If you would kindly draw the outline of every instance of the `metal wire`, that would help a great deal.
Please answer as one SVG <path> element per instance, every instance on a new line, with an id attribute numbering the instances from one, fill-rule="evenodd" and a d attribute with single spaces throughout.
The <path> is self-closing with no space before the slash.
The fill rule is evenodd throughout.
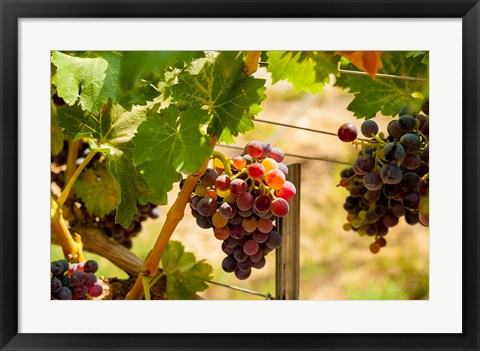
<path id="1" fill-rule="evenodd" d="M 351 166 L 351 163 L 349 162 L 340 161 L 326 158 L 319 157 L 307 156 L 295 154 L 285 153 L 285 156 L 288 156 L 302 159 L 311 160 L 315 160 L 328 162 L 340 164 L 347 165 Z M 223 144 L 217 144 L 217 146 L 222 147 L 240 150 L 243 150 L 244 148 L 236 146 L 229 145 Z"/>
<path id="2" fill-rule="evenodd" d="M 216 282 L 209 280 L 207 280 L 207 282 L 212 284 L 228 288 L 234 290 L 242 292 L 253 295 L 264 297 L 265 299 L 269 299 L 271 300 L 276 299 L 269 293 L 265 294 L 254 291 L 251 290 L 225 284 Z"/>
<path id="3" fill-rule="evenodd" d="M 337 136 L 337 133 L 330 132 L 319 130 L 309 128 L 301 127 L 293 125 L 285 124 L 277 122 L 264 120 L 255 118 L 253 121 L 256 122 L 266 123 L 291 128 L 312 132 L 324 134 L 332 136 Z M 369 140 L 367 139 L 361 138 L 357 138 L 358 140 L 367 141 Z"/>
<path id="4" fill-rule="evenodd" d="M 415 81 L 419 81 L 423 82 L 428 80 L 424 78 L 420 78 L 401 76 L 392 75 L 388 74 L 376 73 L 376 77 L 383 78 L 397 79 L 402 80 Z M 341 73 L 355 75 L 367 76 L 369 73 L 361 71 L 357 71 L 340 69 L 338 71 Z"/>

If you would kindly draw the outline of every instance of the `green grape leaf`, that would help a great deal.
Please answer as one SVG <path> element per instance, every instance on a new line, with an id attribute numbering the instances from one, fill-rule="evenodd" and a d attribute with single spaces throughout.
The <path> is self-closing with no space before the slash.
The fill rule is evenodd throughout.
<path id="1" fill-rule="evenodd" d="M 265 80 L 252 77 L 243 72 L 244 67 L 243 54 L 236 52 L 223 52 L 214 57 L 213 55 L 193 61 L 191 65 L 178 76 L 178 84 L 172 87 L 172 94 L 175 101 L 182 102 L 187 101 L 190 106 L 207 110 L 211 118 L 207 132 L 212 135 L 227 143 L 234 143 L 233 137 L 240 133 L 244 133 L 253 129 L 253 116 L 261 111 L 260 102 L 265 99 Z"/>
<path id="2" fill-rule="evenodd" d="M 65 101 L 67 105 L 72 106 L 78 101 L 82 109 L 95 115 L 99 114 L 103 106 L 107 102 L 109 98 L 115 99 L 119 91 L 119 86 L 118 81 L 120 58 L 118 54 L 112 53 L 101 53 L 101 57 L 78 57 L 67 55 L 58 51 L 54 51 L 51 56 L 51 60 L 56 68 L 56 72 L 53 78 L 52 78 L 57 90 L 57 95 Z"/>
<path id="3" fill-rule="evenodd" d="M 330 74 L 338 75 L 338 62 L 341 57 L 331 52 L 297 52 L 267 51 L 268 63 L 267 71 L 271 73 L 273 83 L 283 80 L 287 80 L 292 83 L 293 87 L 299 91 L 304 91 L 312 93 L 323 93 L 324 85 L 330 81 Z"/>
<path id="4" fill-rule="evenodd" d="M 123 51 L 120 67 L 120 79 L 122 90 L 125 91 L 132 89 L 138 85 L 143 85 L 140 79 L 154 79 L 154 77 L 161 77 L 166 69 L 171 66 L 176 67 L 183 67 L 184 64 L 190 62 L 192 59 L 204 56 L 203 51 Z"/>
<path id="5" fill-rule="evenodd" d="M 97 140 L 88 140 L 93 152 L 101 152 L 106 155 L 106 162 L 107 168 L 113 177 L 117 192 L 117 208 L 116 221 L 125 227 L 129 226 L 137 208 L 137 201 L 143 204 L 150 202 L 157 204 L 166 203 L 166 195 L 159 196 L 150 188 L 140 171 L 133 163 L 133 148 L 132 139 L 138 127 L 146 118 L 148 106 L 134 106 L 131 111 L 127 111 L 121 106 L 117 104 L 109 104 L 98 117 L 81 109 L 78 105 L 71 107 L 62 107 L 57 109 L 59 125 L 63 127 L 65 135 L 72 140 L 87 138 Z"/>
<path id="6" fill-rule="evenodd" d="M 348 105 L 348 110 L 352 111 L 357 118 L 363 118 L 368 119 L 372 118 L 379 112 L 385 116 L 395 116 L 404 105 L 411 105 L 415 110 L 419 110 L 424 98 L 428 96 L 428 65 L 424 64 L 424 55 L 411 55 L 404 52 L 383 52 L 382 57 L 383 69 L 378 72 L 393 75 L 427 79 L 424 81 L 395 79 L 378 77 L 376 79 L 366 76 L 343 74 L 337 79 L 336 85 L 344 88 L 354 95 L 354 100 Z M 353 66 L 347 66 L 348 69 L 354 69 Z"/>
<path id="7" fill-rule="evenodd" d="M 135 164 L 141 168 L 144 176 L 150 186 L 154 189 L 157 194 L 166 195 L 172 189 L 173 183 L 178 182 L 178 174 L 182 172 L 188 174 L 193 173 L 200 168 L 205 158 L 209 157 L 213 149 L 208 136 L 199 127 L 209 119 L 207 112 L 199 108 L 191 108 L 185 111 L 180 111 L 174 104 L 165 109 L 161 110 L 160 114 L 156 113 L 149 114 L 146 120 L 139 126 L 133 142 L 134 146 L 133 157 Z"/>
<path id="8" fill-rule="evenodd" d="M 185 252 L 185 248 L 180 242 L 174 241 L 170 241 L 165 252 L 162 257 L 162 269 L 166 277 L 166 282 L 165 298 L 172 300 L 184 300 L 195 299 L 195 294 L 208 288 L 206 281 L 212 279 L 212 275 L 213 269 L 205 260 L 197 261 L 193 253 Z"/>
<path id="9" fill-rule="evenodd" d="M 74 190 L 79 198 L 83 201 L 88 212 L 100 217 L 102 217 L 116 209 L 117 205 L 117 192 L 112 175 L 109 173 L 104 164 L 96 163 L 94 167 L 85 169 L 74 184 Z"/>
<path id="10" fill-rule="evenodd" d="M 58 124 L 56 109 L 55 107 L 52 107 L 51 116 L 51 154 L 53 155 L 57 155 L 63 149 L 64 139 L 63 130 Z"/>

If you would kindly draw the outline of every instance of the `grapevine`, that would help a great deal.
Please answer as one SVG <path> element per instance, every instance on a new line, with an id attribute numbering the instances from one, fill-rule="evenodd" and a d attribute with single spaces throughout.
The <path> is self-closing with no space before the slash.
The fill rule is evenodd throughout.
<path id="1" fill-rule="evenodd" d="M 296 90 L 313 94 L 322 93 L 325 85 L 331 83 L 352 95 L 353 99 L 347 108 L 356 118 L 366 118 L 359 131 L 348 120 L 336 131 L 339 139 L 360 149 L 359 155 L 351 167 L 342 171 L 340 185 L 350 191 L 343 208 L 348 212 L 345 228 L 373 238 L 370 249 L 375 254 L 387 245 L 386 235 L 403 216 L 407 223 L 429 225 L 429 112 L 428 93 L 428 52 L 320 52 L 316 51 L 186 52 L 108 52 L 52 51 L 51 56 L 51 216 L 52 242 L 61 246 L 64 258 L 51 257 L 51 299 L 143 298 L 196 299 L 198 293 L 206 290 L 215 270 L 220 269 L 243 281 L 253 276 L 252 270 L 266 266 L 265 257 L 282 245 L 283 238 L 277 220 L 290 212 L 290 201 L 296 194 L 296 186 L 287 180 L 288 170 L 284 150 L 269 143 L 250 139 L 240 155 L 228 157 L 217 150 L 217 144 L 234 144 L 238 136 L 255 130 L 255 124 L 266 97 L 267 80 L 261 74 L 269 74 L 273 85 L 282 80 L 289 81 Z M 225 256 L 219 267 L 214 268 L 185 249 L 185 245 L 172 239 L 188 205 L 199 229 L 210 230 Z M 95 276 L 97 265 L 89 256 L 90 251 L 104 256 L 128 274 L 128 279 L 102 278 L 102 284 L 122 285 L 105 293 Z M 131 250 L 148 220 L 158 220 L 162 227 L 145 257 L 137 257 Z M 386 116 L 399 116 L 389 124 L 386 137 L 372 118 L 379 112 Z M 180 183 L 180 190 L 168 211 L 160 211 L 160 206 L 167 205 L 176 183 Z M 419 77 L 415 80 L 384 80 L 389 75 Z M 367 76 L 342 74 L 353 70 L 364 71 Z M 399 94 L 403 99 L 391 99 Z"/>

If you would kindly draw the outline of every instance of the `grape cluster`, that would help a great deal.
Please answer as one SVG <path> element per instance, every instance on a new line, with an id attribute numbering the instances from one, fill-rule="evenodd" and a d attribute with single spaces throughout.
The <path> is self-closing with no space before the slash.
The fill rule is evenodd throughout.
<path id="1" fill-rule="evenodd" d="M 251 141 L 246 146 L 242 154 L 230 160 L 224 157 L 222 161 L 214 156 L 213 168 L 208 168 L 197 184 L 190 198 L 190 206 L 198 226 L 205 229 L 213 228 L 215 238 L 222 241 L 221 249 L 227 255 L 222 262 L 222 267 L 225 272 L 234 273 L 237 278 L 241 280 L 247 279 L 251 274 L 252 268 L 260 269 L 266 265 L 265 256 L 282 245 L 282 236 L 274 225 L 275 219 L 286 215 L 289 210 L 288 202 L 294 197 L 296 190 L 294 184 L 285 179 L 289 168 L 282 162 L 285 156 L 283 150 L 277 147 L 273 147 L 267 142 Z"/>
<path id="2" fill-rule="evenodd" d="M 98 265 L 96 261 L 92 260 L 81 262 L 77 264 L 70 264 L 65 260 L 51 261 L 51 300 L 85 300 L 93 297 L 97 297 L 101 295 L 103 290 L 102 286 L 97 283 L 97 278 L 95 275 L 98 269 Z"/>
<path id="3" fill-rule="evenodd" d="M 428 101 L 422 111 L 418 113 L 408 106 L 403 107 L 399 113 L 399 118 L 391 121 L 387 128 L 389 136 L 378 134 L 379 129 L 377 123 L 372 120 L 365 120 L 361 126 L 361 133 L 366 139 L 357 138 L 358 132 L 354 126 L 347 123 L 340 126 L 338 133 L 340 140 L 361 146 L 361 150 L 352 167 L 342 170 L 340 185 L 346 188 L 350 193 L 344 204 L 344 208 L 348 212 L 347 221 L 344 226 L 344 230 L 353 230 L 362 235 L 372 236 L 376 239 L 370 246 L 370 251 L 375 254 L 387 243 L 384 237 L 392 227 L 398 225 L 400 217 L 404 217 L 407 223 L 413 225 L 419 223 L 428 227 L 429 221 L 428 199 L 429 195 L 429 126 L 428 105 Z"/>
<path id="4" fill-rule="evenodd" d="M 158 207 L 152 203 L 148 203 L 144 205 L 137 203 L 137 210 L 129 227 L 125 228 L 115 222 L 116 210 L 100 218 L 94 214 L 88 212 L 82 200 L 75 196 L 67 200 L 66 204 L 74 208 L 74 215 L 67 219 L 72 226 L 79 225 L 92 225 L 98 228 L 109 237 L 128 248 L 133 247 L 132 238 L 138 235 L 142 228 L 142 223 L 149 218 L 155 219 L 160 216 L 160 211 Z M 65 185 L 64 177 L 66 166 L 68 150 L 68 144 L 66 141 L 63 148 L 59 154 L 51 157 L 52 168 L 51 175 L 51 182 L 56 184 L 59 188 L 63 189 Z M 77 155 L 76 164 L 80 165 L 84 159 L 90 152 L 87 142 L 83 142 L 79 148 Z M 91 161 L 86 168 L 92 168 L 99 164 L 103 167 L 106 167 L 99 153 Z"/>

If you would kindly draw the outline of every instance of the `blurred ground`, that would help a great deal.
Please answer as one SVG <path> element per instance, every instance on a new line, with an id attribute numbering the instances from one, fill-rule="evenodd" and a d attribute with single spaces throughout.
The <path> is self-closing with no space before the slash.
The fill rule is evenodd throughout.
<path id="1" fill-rule="evenodd" d="M 397 300 L 410 299 L 428 299 L 429 285 L 429 230 L 421 225 L 408 226 L 402 218 L 398 226 L 390 230 L 386 238 L 388 243 L 377 255 L 371 254 L 368 248 L 373 239 L 359 236 L 354 232 L 345 232 L 342 227 L 347 213 L 342 206 L 348 193 L 344 188 L 337 187 L 340 172 L 345 166 L 330 162 L 285 157 L 285 163 L 302 163 L 301 199 L 300 299 L 314 300 L 385 299 Z M 263 110 L 257 118 L 335 133 L 341 124 L 349 122 L 359 127 L 363 120 L 356 120 L 347 107 L 353 96 L 331 86 L 326 86 L 323 94 L 305 94 L 296 92 L 289 83 L 281 82 L 267 88 L 267 99 L 262 104 Z M 205 259 L 214 269 L 213 281 L 275 295 L 275 263 L 273 254 L 267 255 L 267 264 L 262 270 L 254 270 L 248 281 L 239 281 L 231 274 L 224 273 L 221 268 L 221 261 L 225 256 L 220 247 L 221 242 L 215 239 L 211 231 L 198 228 L 187 207 L 184 219 L 172 237 L 185 245 L 187 251 L 193 252 L 198 259 Z M 255 131 L 237 138 L 237 145 L 242 147 L 250 140 L 268 141 L 274 146 L 281 147 L 288 153 L 352 162 L 358 153 L 350 143 L 344 143 L 334 136 L 315 133 L 257 122 Z M 157 235 L 168 210 L 169 206 L 161 206 L 161 215 L 159 219 L 146 224 L 143 231 L 134 240 L 133 252 L 144 258 Z M 212 286 L 200 295 L 206 299 L 262 299 L 260 297 L 218 286 Z M 100 260 L 101 274 L 108 276 L 123 276 L 119 269 L 108 267 L 106 260 Z M 377 116 L 375 120 L 384 132 L 390 118 Z M 231 156 L 237 155 L 240 151 L 218 147 L 219 151 Z M 173 203 L 178 191 L 177 183 L 169 196 L 169 204 Z M 269 79 L 269 75 L 261 71 L 257 75 Z"/>

